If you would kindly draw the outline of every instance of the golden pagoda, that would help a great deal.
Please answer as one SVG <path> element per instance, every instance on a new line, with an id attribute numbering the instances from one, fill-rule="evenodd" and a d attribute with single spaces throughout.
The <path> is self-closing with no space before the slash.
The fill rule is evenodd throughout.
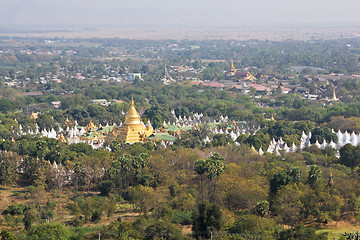
<path id="1" fill-rule="evenodd" d="M 333 94 L 331 95 L 333 95 L 331 100 L 336 101 L 340 100 L 336 97 L 335 89 L 335 85 L 333 88 Z"/>
<path id="2" fill-rule="evenodd" d="M 233 61 L 232 59 L 231 61 L 231 65 L 229 73 L 230 73 L 230 76 L 234 76 L 236 74 L 237 70 L 234 66 Z"/>
<path id="3" fill-rule="evenodd" d="M 91 120 L 87 127 L 85 129 L 86 133 L 87 132 L 90 130 L 96 130 L 98 127 L 91 121 L 93 120 Z"/>
<path id="4" fill-rule="evenodd" d="M 118 137 L 122 140 L 127 143 L 130 143 L 144 141 L 146 137 L 147 137 L 153 134 L 153 129 L 151 125 L 145 126 L 143 122 L 141 121 L 140 117 L 135 108 L 133 99 L 131 99 L 130 106 L 130 108 L 128 112 L 125 117 L 125 121 L 123 125 L 119 128 Z"/>
<path id="5" fill-rule="evenodd" d="M 38 113 L 35 113 L 33 111 L 29 118 L 32 119 L 37 119 L 38 117 Z"/>
<path id="6" fill-rule="evenodd" d="M 60 140 L 62 142 L 66 143 L 67 142 L 63 134 L 61 134 L 58 140 Z"/>

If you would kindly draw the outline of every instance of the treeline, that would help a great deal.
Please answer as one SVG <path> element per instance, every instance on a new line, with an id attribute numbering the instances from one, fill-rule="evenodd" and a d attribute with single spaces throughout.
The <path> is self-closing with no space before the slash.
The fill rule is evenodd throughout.
<path id="1" fill-rule="evenodd" d="M 212 40 L 192 41 L 184 40 L 180 41 L 168 40 L 159 41 L 141 40 L 117 39 L 71 39 L 65 40 L 54 39 L 53 44 L 45 44 L 44 39 L 26 40 L 19 38 L 13 40 L 19 41 L 18 46 L 12 46 L 8 44 L 0 45 L 0 49 L 4 51 L 9 49 L 13 52 L 24 50 L 35 50 L 40 49 L 46 52 L 53 50 L 62 52 L 61 56 L 66 57 L 66 51 L 72 51 L 70 57 L 74 59 L 78 59 L 100 57 L 119 57 L 119 55 L 134 55 L 138 57 L 144 57 L 156 59 L 159 58 L 170 60 L 169 64 L 176 65 L 183 64 L 189 60 L 198 59 L 235 60 L 238 68 L 244 68 L 250 66 L 261 68 L 276 67 L 285 71 L 288 66 L 307 66 L 323 68 L 330 72 L 347 73 L 358 73 L 358 68 L 360 49 L 359 51 L 360 44 L 358 38 L 350 39 L 320 40 L 302 41 L 295 40 L 275 41 L 248 40 L 246 41 L 226 40 Z M 21 62 L 29 62 L 45 56 L 38 56 L 25 53 L 14 57 L 8 58 L 5 54 L 3 60 L 7 65 L 11 66 L 13 61 L 17 59 Z"/>

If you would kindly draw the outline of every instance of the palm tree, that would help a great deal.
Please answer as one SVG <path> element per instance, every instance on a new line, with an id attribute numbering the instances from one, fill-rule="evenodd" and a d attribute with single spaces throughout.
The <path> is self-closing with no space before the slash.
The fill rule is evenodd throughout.
<path id="1" fill-rule="evenodd" d="M 202 159 L 198 160 L 197 160 L 194 165 L 194 169 L 196 172 L 196 173 L 200 175 L 200 191 L 202 194 L 203 186 L 202 188 L 203 183 L 202 185 L 203 179 L 203 175 L 205 174 L 206 170 L 206 160 Z"/>
<path id="2" fill-rule="evenodd" d="M 206 160 L 206 173 L 209 180 L 210 180 L 209 185 L 209 194 L 210 200 L 213 200 L 212 189 L 213 187 L 213 192 L 215 192 L 216 188 L 216 182 L 218 177 L 224 172 L 225 166 L 225 158 L 219 154 L 218 153 L 214 153 L 210 158 Z"/>
<path id="3" fill-rule="evenodd" d="M 311 186 L 312 185 L 317 181 L 317 180 L 321 178 L 322 173 L 319 167 L 315 165 L 313 166 L 311 166 L 311 168 L 309 172 L 308 179 L 308 180 Z"/>
<path id="4" fill-rule="evenodd" d="M 131 155 L 127 154 L 125 154 L 118 159 L 120 165 L 121 173 L 125 177 L 124 182 L 126 190 L 128 190 L 129 183 L 128 181 L 128 177 L 131 170 Z"/>

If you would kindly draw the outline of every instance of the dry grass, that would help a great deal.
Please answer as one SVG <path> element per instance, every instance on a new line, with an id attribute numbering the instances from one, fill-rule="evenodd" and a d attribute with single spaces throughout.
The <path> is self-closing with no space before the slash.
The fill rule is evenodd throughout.
<path id="1" fill-rule="evenodd" d="M 360 225 L 353 224 L 352 222 L 346 221 L 340 221 L 338 222 L 332 222 L 322 229 L 318 230 L 317 233 L 322 233 L 327 232 L 328 234 L 328 239 L 337 239 L 341 237 L 345 232 L 360 231 Z"/>

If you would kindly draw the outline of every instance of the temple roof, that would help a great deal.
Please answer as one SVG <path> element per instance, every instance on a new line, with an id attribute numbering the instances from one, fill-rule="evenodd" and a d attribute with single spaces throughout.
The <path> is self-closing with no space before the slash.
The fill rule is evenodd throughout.
<path id="1" fill-rule="evenodd" d="M 146 140 L 157 141 L 162 141 L 160 140 L 175 142 L 177 138 L 168 134 L 169 133 L 156 133 L 154 134 L 153 134 L 145 138 Z"/>
<path id="2" fill-rule="evenodd" d="M 183 127 L 175 125 L 164 125 L 162 129 L 165 131 L 170 132 L 186 131 L 192 130 L 196 127 L 192 126 L 187 126 Z"/>

